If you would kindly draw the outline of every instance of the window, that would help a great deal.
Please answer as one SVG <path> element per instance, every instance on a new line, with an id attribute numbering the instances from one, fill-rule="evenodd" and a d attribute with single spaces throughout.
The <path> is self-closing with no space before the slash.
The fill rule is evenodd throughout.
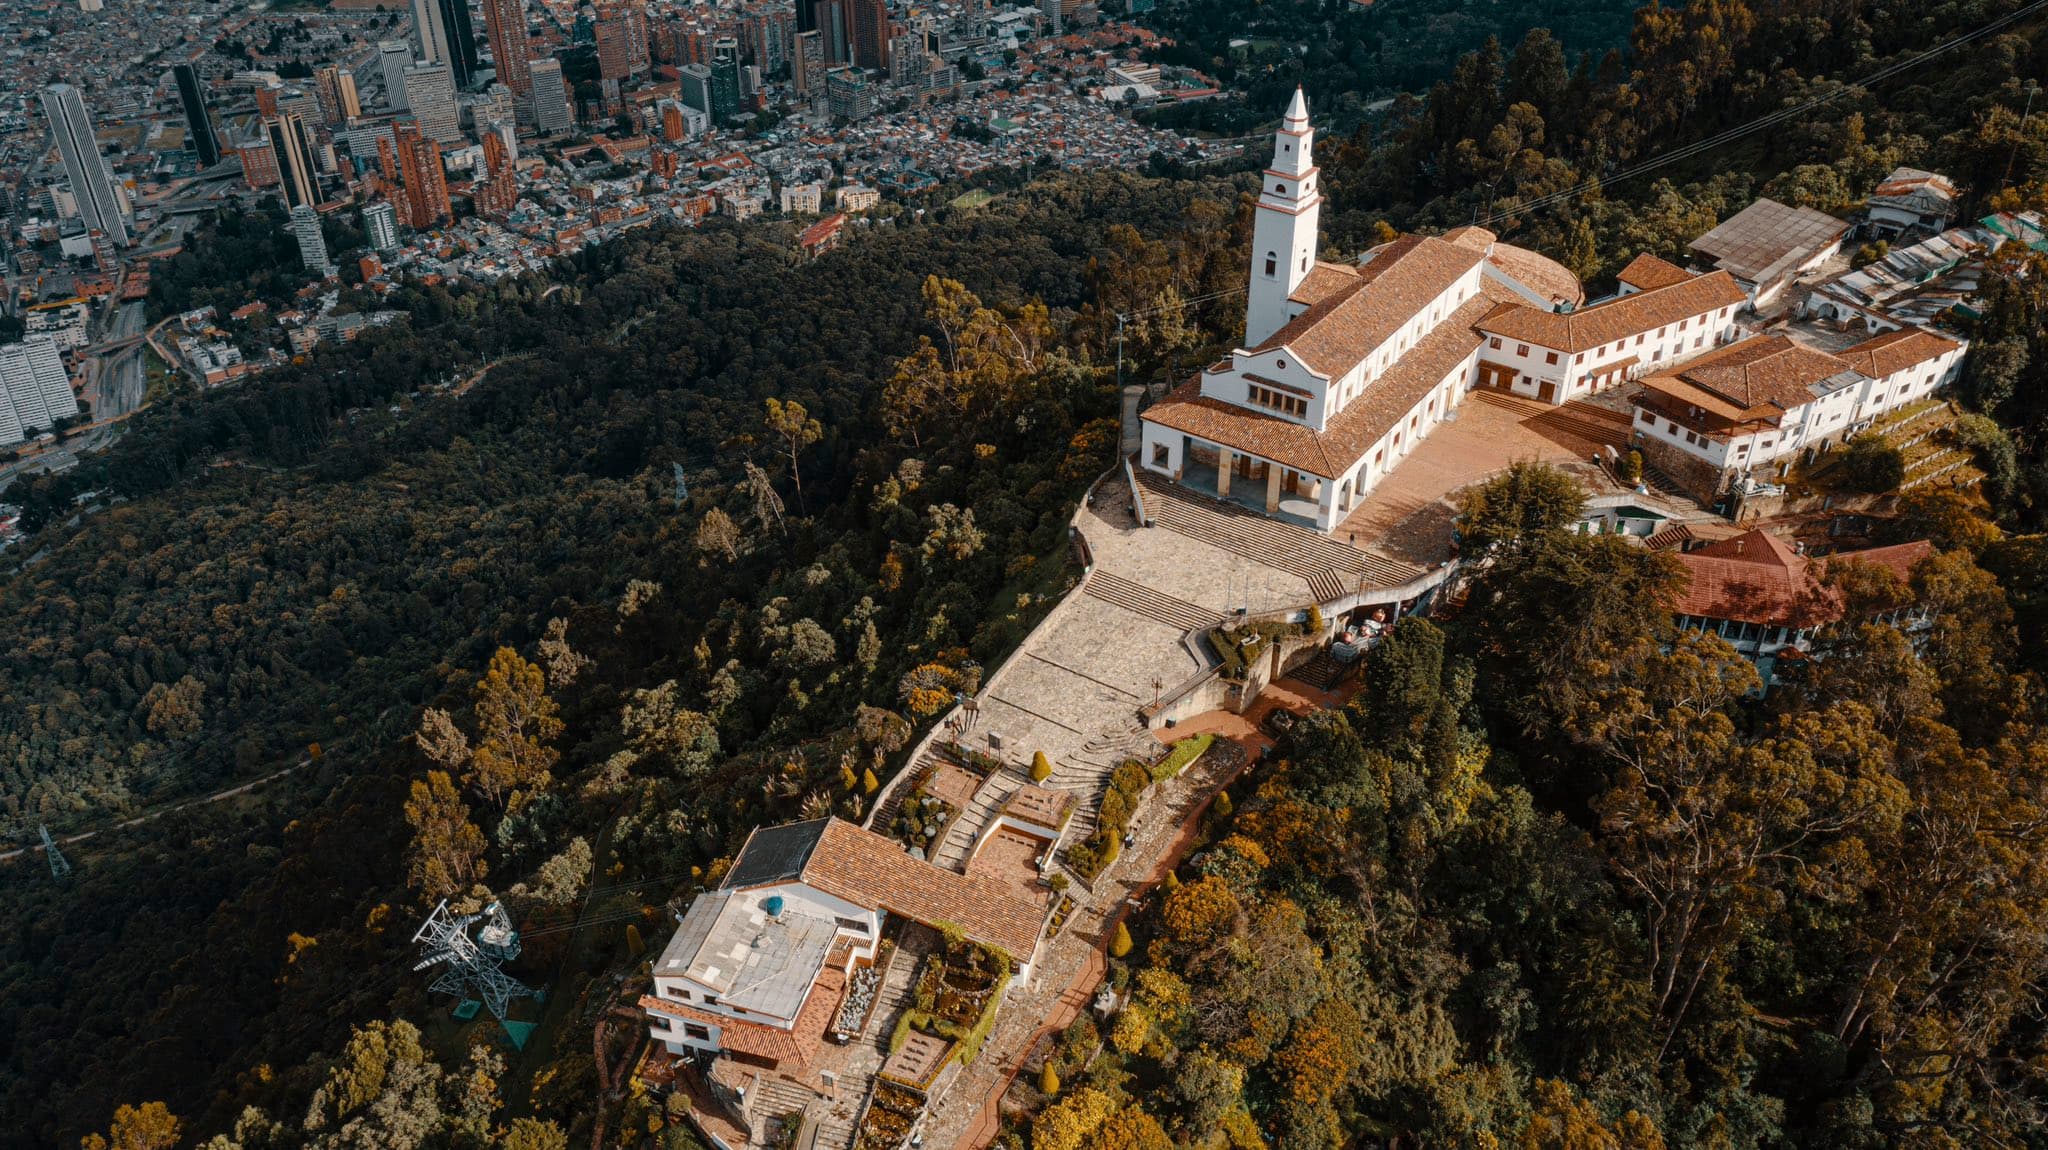
<path id="1" fill-rule="evenodd" d="M 1645 337 L 1643 334 L 1638 334 L 1635 338 L 1635 345 L 1640 346 L 1644 343 Z"/>
<path id="2" fill-rule="evenodd" d="M 869 924 L 862 920 L 835 916 L 835 924 L 840 928 L 862 934 L 870 933 Z"/>
<path id="3" fill-rule="evenodd" d="M 1502 347 L 1502 340 L 1497 336 L 1489 337 L 1489 348 L 1497 350 Z"/>
<path id="4" fill-rule="evenodd" d="M 1697 336 L 1693 342 L 1693 349 L 1699 349 L 1702 345 L 1705 337 L 1703 336 Z"/>
<path id="5" fill-rule="evenodd" d="M 1678 330 L 1682 332 L 1682 331 L 1686 330 L 1689 324 L 1689 319 L 1683 319 L 1678 326 Z"/>
<path id="6" fill-rule="evenodd" d="M 1676 425 L 1675 421 L 1667 420 L 1667 426 L 1669 433 L 1676 434 L 1678 430 L 1678 426 Z"/>
<path id="7" fill-rule="evenodd" d="M 1530 353 L 1529 345 L 1525 344 L 1518 344 L 1517 353 L 1518 357 L 1527 357 Z"/>
<path id="8" fill-rule="evenodd" d="M 685 1035 L 689 1038 L 701 1041 L 709 1041 L 711 1037 L 708 1027 L 699 1024 L 686 1022 L 683 1026 Z"/>
<path id="9" fill-rule="evenodd" d="M 1284 195 L 1286 192 L 1286 187 L 1284 183 L 1277 183 L 1276 181 L 1275 188 L 1276 194 Z"/>
<path id="10" fill-rule="evenodd" d="M 718 996 L 707 994 L 704 999 L 706 1005 L 714 1006 L 718 1005 L 719 1001 Z"/>
<path id="11" fill-rule="evenodd" d="M 1167 444 L 1153 444 L 1152 455 L 1152 465 L 1163 467 L 1168 466 L 1170 462 L 1170 450 Z"/>
<path id="12" fill-rule="evenodd" d="M 1684 440 L 1689 444 L 1696 444 L 1698 441 L 1696 435 L 1689 430 L 1684 433 Z"/>
<path id="13" fill-rule="evenodd" d="M 1575 364 L 1583 364 L 1585 359 L 1585 353 L 1581 352 L 1576 355 L 1574 361 Z"/>
<path id="14" fill-rule="evenodd" d="M 1302 257 L 1300 262 L 1301 270 L 1306 271 L 1308 267 L 1308 257 L 1305 253 Z"/>
<path id="15" fill-rule="evenodd" d="M 1270 277 L 1276 276 L 1277 271 L 1277 259 L 1274 253 L 1270 252 L 1266 254 L 1265 265 L 1265 276 Z"/>
<path id="16" fill-rule="evenodd" d="M 1546 352 L 1546 363 L 1553 366 L 1559 362 L 1559 356 L 1557 352 L 1553 351 Z"/>
<path id="17" fill-rule="evenodd" d="M 1305 418 L 1307 409 L 1306 398 L 1252 383 L 1248 387 L 1248 397 L 1252 404 L 1298 418 Z"/>

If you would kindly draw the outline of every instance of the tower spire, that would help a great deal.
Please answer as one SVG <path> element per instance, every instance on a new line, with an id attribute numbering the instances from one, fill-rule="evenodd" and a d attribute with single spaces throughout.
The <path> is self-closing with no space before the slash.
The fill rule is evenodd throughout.
<path id="1" fill-rule="evenodd" d="M 1245 347 L 1257 347 L 1292 318 L 1289 299 L 1312 267 L 1318 245 L 1320 195 L 1318 173 L 1312 157 L 1313 134 L 1304 93 L 1297 86 L 1276 132 L 1272 162 L 1262 175 L 1262 190 L 1254 225 L 1254 241 L 1246 317 Z"/>

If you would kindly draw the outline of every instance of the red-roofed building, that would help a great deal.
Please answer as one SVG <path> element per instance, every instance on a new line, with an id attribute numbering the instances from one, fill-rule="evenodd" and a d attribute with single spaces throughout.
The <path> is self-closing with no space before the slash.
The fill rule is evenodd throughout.
<path id="1" fill-rule="evenodd" d="M 1842 619 L 1841 597 L 1823 581 L 1829 565 L 1847 562 L 1869 563 L 1908 583 L 1914 565 L 1932 553 L 1931 544 L 1921 541 L 1838 555 L 1816 561 L 1764 530 L 1758 529 L 1675 555 L 1685 574 L 1685 583 L 1672 605 L 1681 630 L 1716 633 L 1757 664 L 1766 685 L 1772 682 L 1783 663 L 1800 663 L 1813 656 L 1818 630 Z M 1883 620 L 1910 630 L 1925 623 L 1925 609 L 1907 604 L 1887 613 Z"/>
<path id="2" fill-rule="evenodd" d="M 840 246 L 843 239 L 843 233 L 847 218 L 845 213 L 835 213 L 820 220 L 803 231 L 797 239 L 798 246 L 807 258 L 815 258 Z"/>

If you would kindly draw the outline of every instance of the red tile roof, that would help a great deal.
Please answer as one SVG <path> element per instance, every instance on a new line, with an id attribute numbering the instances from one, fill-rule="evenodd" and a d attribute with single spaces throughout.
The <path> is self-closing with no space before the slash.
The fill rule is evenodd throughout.
<path id="1" fill-rule="evenodd" d="M 1201 395 L 1199 378 L 1186 383 L 1144 413 L 1145 420 L 1327 479 L 1339 478 L 1369 449 L 1404 419 L 1425 396 L 1479 346 L 1480 338 L 1471 326 L 1490 309 L 1491 302 L 1481 294 L 1456 310 L 1328 421 L 1324 431 Z"/>
<path id="2" fill-rule="evenodd" d="M 1483 255 L 1434 238 L 1406 235 L 1373 250 L 1357 270 L 1353 286 L 1340 285 L 1268 338 L 1255 350 L 1266 351 L 1285 347 L 1317 374 L 1334 379 L 1349 371 L 1483 259 Z"/>
<path id="3" fill-rule="evenodd" d="M 796 880 L 866 908 L 880 910 L 929 925 L 949 923 L 959 927 L 968 939 L 1003 950 L 1019 963 L 1031 961 L 1046 917 L 1047 906 L 1023 898 L 1007 884 L 985 876 L 963 875 L 911 857 L 897 842 L 834 817 L 826 820 L 795 874 Z"/>
<path id="4" fill-rule="evenodd" d="M 1521 304 L 1504 304 L 1478 325 L 1484 332 L 1567 352 L 1589 350 L 1689 318 L 1744 303 L 1748 297 L 1730 274 L 1718 271 L 1611 299 L 1576 311 L 1552 312 Z"/>
<path id="5" fill-rule="evenodd" d="M 1637 254 L 1617 275 L 1617 280 L 1642 292 L 1684 282 L 1693 277 L 1683 269 L 1648 252 Z"/>
<path id="6" fill-rule="evenodd" d="M 1922 328 L 1908 327 L 1883 333 L 1838 353 L 1837 357 L 1850 364 L 1863 373 L 1877 379 L 1884 379 L 1950 352 L 1960 350 L 1964 345 Z"/>
<path id="7" fill-rule="evenodd" d="M 650 995 L 642 995 L 638 1002 L 642 1009 L 691 1022 L 719 1028 L 719 1044 L 723 1049 L 769 1060 L 780 1069 L 809 1065 L 827 1028 L 835 1022 L 846 980 L 844 971 L 829 966 L 820 973 L 791 1029 L 750 1022 Z"/>
<path id="8" fill-rule="evenodd" d="M 1676 556 L 1688 579 L 1673 605 L 1675 612 L 1698 617 L 1777 626 L 1814 627 L 1840 617 L 1840 599 L 1818 579 L 1826 567 L 1795 553 L 1785 543 L 1759 528 Z M 1850 560 L 1872 563 L 1905 579 L 1914 563 L 1932 552 L 1931 544 L 1921 541 L 1836 556 L 1827 562 Z"/>

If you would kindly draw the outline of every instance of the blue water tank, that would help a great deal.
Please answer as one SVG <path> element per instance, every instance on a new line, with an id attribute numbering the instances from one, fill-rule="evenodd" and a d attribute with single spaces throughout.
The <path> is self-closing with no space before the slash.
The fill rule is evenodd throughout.
<path id="1" fill-rule="evenodd" d="M 771 895 L 764 900 L 762 905 L 767 915 L 771 917 L 779 917 L 784 908 L 784 900 L 782 896 L 776 895 Z"/>

